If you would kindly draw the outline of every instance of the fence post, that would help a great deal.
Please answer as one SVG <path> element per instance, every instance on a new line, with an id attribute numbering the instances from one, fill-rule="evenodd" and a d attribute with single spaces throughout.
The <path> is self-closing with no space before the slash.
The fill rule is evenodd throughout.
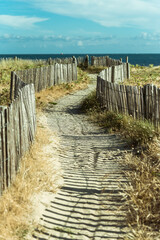
<path id="1" fill-rule="evenodd" d="M 84 67 L 87 68 L 88 68 L 89 64 L 89 56 L 87 54 L 85 57 L 84 63 Z"/>
<path id="2" fill-rule="evenodd" d="M 115 66 L 112 66 L 111 69 L 112 69 L 111 82 L 114 83 L 115 83 Z"/>
<path id="3" fill-rule="evenodd" d="M 15 74 L 12 70 L 11 75 L 10 88 L 10 100 L 13 100 L 14 99 L 14 95 L 15 81 Z"/>
<path id="4" fill-rule="evenodd" d="M 2 167 L 3 163 L 1 162 L 3 162 L 2 151 L 2 136 L 1 138 L 2 134 L 2 120 L 1 113 L 2 109 L 0 106 L 0 127 L 1 125 L 0 130 L 0 197 L 2 195 L 3 189 L 3 168 Z"/>
<path id="5" fill-rule="evenodd" d="M 128 63 L 126 63 L 127 73 L 127 79 L 130 79 L 130 64 Z"/>
<path id="6" fill-rule="evenodd" d="M 128 63 L 128 56 L 126 56 L 126 63 Z"/>
<path id="7" fill-rule="evenodd" d="M 91 66 L 94 66 L 94 56 L 92 56 L 91 59 Z"/>

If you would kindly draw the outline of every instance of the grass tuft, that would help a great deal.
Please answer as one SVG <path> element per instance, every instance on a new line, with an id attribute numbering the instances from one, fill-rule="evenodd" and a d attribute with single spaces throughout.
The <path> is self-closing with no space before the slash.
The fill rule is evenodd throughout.
<path id="1" fill-rule="evenodd" d="M 127 194 L 128 223 L 130 224 L 135 240 L 147 239 L 150 240 L 160 239 L 160 231 L 159 233 L 160 225 L 160 139 L 150 144 L 145 152 L 141 153 L 139 157 L 129 153 L 126 157 L 126 164 L 133 170 L 129 172 L 128 171 L 127 176 L 131 182 L 130 186 L 127 186 L 126 190 Z"/>
<path id="2" fill-rule="evenodd" d="M 90 93 L 81 103 L 80 110 L 86 113 L 87 113 L 91 112 L 96 111 L 96 112 L 101 111 L 100 105 L 98 101 L 97 100 L 96 95 L 96 91 L 94 91 Z"/>
<path id="3" fill-rule="evenodd" d="M 100 106 L 96 97 L 96 93 L 92 92 L 81 104 L 81 109 L 84 111 L 89 115 L 89 119 L 99 124 L 99 125 L 107 130 L 107 132 L 111 132 L 116 131 L 120 133 L 128 142 L 129 144 L 134 146 L 143 145 L 147 144 L 147 143 L 152 141 L 155 136 L 157 136 L 157 133 L 152 125 L 147 121 L 136 120 L 129 116 L 117 113 L 111 111 L 101 110 Z"/>

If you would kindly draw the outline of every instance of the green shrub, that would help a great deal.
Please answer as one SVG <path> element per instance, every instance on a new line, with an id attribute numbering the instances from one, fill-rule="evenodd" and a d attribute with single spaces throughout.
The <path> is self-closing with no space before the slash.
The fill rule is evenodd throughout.
<path id="1" fill-rule="evenodd" d="M 86 113 L 92 111 L 90 112 L 95 112 L 96 110 L 96 112 L 100 111 L 100 105 L 96 97 L 96 91 L 93 91 L 92 93 L 87 96 L 87 98 L 85 98 L 82 102 L 80 107 L 81 111 L 86 112 Z"/>
<path id="2" fill-rule="evenodd" d="M 104 119 L 103 123 L 104 127 L 108 128 L 109 129 L 116 130 L 120 130 L 123 126 L 123 122 L 124 120 L 123 115 L 115 113 L 116 112 L 106 111 L 105 111 L 104 115 Z"/>
<path id="3" fill-rule="evenodd" d="M 122 135 L 128 140 L 131 145 L 135 145 L 134 146 L 147 144 L 147 143 L 152 141 L 152 140 L 157 134 L 155 130 L 153 125 L 146 120 L 145 121 L 141 120 L 138 120 L 134 119 L 130 116 L 124 116 L 125 122 L 124 120 L 124 124 L 121 130 Z"/>

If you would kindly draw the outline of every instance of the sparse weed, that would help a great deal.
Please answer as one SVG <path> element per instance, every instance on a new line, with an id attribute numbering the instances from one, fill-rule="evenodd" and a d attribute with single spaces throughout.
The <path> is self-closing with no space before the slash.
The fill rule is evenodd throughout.
<path id="1" fill-rule="evenodd" d="M 89 67 L 85 69 L 81 68 L 88 73 L 90 73 L 95 74 L 93 73 L 97 74 L 101 72 L 103 70 L 109 67 L 99 66 L 89 66 Z"/>

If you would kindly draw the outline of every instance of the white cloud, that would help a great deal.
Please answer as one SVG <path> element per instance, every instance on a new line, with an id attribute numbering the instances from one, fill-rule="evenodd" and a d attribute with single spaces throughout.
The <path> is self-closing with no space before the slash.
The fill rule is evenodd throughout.
<path id="1" fill-rule="evenodd" d="M 82 47 L 83 45 L 83 43 L 80 39 L 77 44 L 78 46 Z"/>
<path id="2" fill-rule="evenodd" d="M 143 32 L 137 37 L 136 38 L 149 41 L 160 41 L 160 32 L 155 32 L 151 34 L 152 33 Z"/>
<path id="3" fill-rule="evenodd" d="M 129 27 L 152 28 L 159 28 L 160 14 L 160 1 L 156 0 L 149 1 L 149 0 L 100 0 L 53 0 L 30 0 L 26 1 L 29 2 L 35 6 L 36 8 L 40 8 L 46 11 L 58 14 L 74 17 L 84 18 L 98 23 L 104 26 L 109 27 Z"/>
<path id="4" fill-rule="evenodd" d="M 40 8 L 46 11 L 54 13 L 73 17 L 84 18 L 98 23 L 104 26 L 109 27 L 136 27 L 149 29 L 150 28 L 159 29 L 160 13 L 160 1 L 156 0 L 148 1 L 150 0 L 120 0 L 122 1 L 116 0 L 57 0 L 29 0 L 26 2 L 29 2 L 35 6 L 36 8 Z"/>
<path id="5" fill-rule="evenodd" d="M 49 19 L 34 17 L 18 16 L 4 15 L 0 15 L 0 25 L 6 25 L 11 27 L 20 28 L 26 28 L 31 27 L 36 23 L 48 20 Z"/>

